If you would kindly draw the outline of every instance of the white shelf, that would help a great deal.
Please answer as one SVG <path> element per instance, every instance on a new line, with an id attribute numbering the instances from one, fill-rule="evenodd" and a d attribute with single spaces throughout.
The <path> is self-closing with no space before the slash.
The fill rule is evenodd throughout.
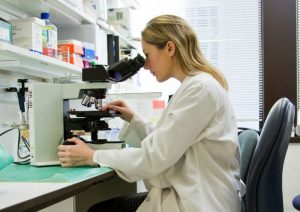
<path id="1" fill-rule="evenodd" d="M 133 9 L 137 9 L 139 6 L 139 2 L 136 0 L 121 0 L 121 1 L 124 5 L 125 6 L 129 7 Z"/>
<path id="2" fill-rule="evenodd" d="M 84 14 L 83 11 L 77 10 L 69 5 L 69 4 L 62 0 L 44 0 L 46 4 L 48 4 L 50 9 L 52 10 L 53 16 L 53 23 L 61 27 L 73 25 L 88 24 L 96 24 L 96 20 L 95 19 Z"/>
<path id="3" fill-rule="evenodd" d="M 0 42 L 0 69 L 20 73 L 30 75 L 47 79 L 59 77 L 74 76 L 80 76 L 82 70 L 81 68 L 63 61 L 33 52 L 26 49 L 9 44 Z"/>
<path id="4" fill-rule="evenodd" d="M 121 34 L 117 31 L 116 31 L 112 25 L 108 24 L 107 23 L 100 20 L 98 20 L 97 23 L 98 25 L 108 33 L 109 33 L 119 36 L 119 37 L 121 40 L 122 44 L 127 46 L 131 48 L 138 49 L 138 47 L 130 40 Z"/>
<path id="5" fill-rule="evenodd" d="M 96 23 L 95 19 L 85 14 L 81 11 L 74 8 L 63 0 L 22 0 L 24 1 L 16 0 L 4 0 L 9 4 L 15 7 L 16 11 L 15 12 L 18 17 L 18 11 L 24 11 L 30 16 L 40 17 L 40 13 L 44 11 L 48 11 L 51 16 L 51 22 L 58 27 L 72 26 L 77 25 L 88 23 Z"/>
<path id="6" fill-rule="evenodd" d="M 118 32 L 109 24 L 98 21 L 94 18 L 87 15 L 80 10 L 78 10 L 70 5 L 64 0 L 0 0 L 1 2 L 0 8 L 3 9 L 2 7 L 9 9 L 9 14 L 13 17 L 20 18 L 33 17 L 31 16 L 40 17 L 40 12 L 47 11 L 51 14 L 51 22 L 59 28 L 77 26 L 83 24 L 97 24 L 108 32 L 120 36 L 120 46 L 137 49 L 134 43 Z M 22 48 L 5 43 L 0 42 L 0 69 L 9 71 L 16 72 L 48 79 L 60 77 L 79 76 L 81 75 L 81 68 L 71 64 L 61 61 L 57 59 L 38 54 Z M 136 0 L 124 0 L 130 5 L 138 5 Z"/>
<path id="7" fill-rule="evenodd" d="M 107 0 L 107 4 L 108 8 L 126 7 L 129 7 L 133 9 L 137 9 L 138 8 L 140 4 L 139 5 L 139 0 Z"/>

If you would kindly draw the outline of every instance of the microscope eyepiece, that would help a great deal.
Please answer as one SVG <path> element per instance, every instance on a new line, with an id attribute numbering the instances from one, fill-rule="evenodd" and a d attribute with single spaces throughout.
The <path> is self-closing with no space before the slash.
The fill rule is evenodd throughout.
<path id="1" fill-rule="evenodd" d="M 125 58 L 117 62 L 108 68 L 107 71 L 101 65 L 97 68 L 93 68 L 83 69 L 83 74 L 82 78 L 86 81 L 93 82 L 106 81 L 109 77 L 109 81 L 120 82 L 124 81 L 136 74 L 145 64 L 145 59 L 138 53 L 137 56 L 133 58 Z M 79 95 L 84 97 L 83 98 L 81 103 L 83 106 L 90 107 L 94 104 L 96 109 L 101 108 L 102 104 L 102 99 L 104 99 L 106 95 L 106 89 L 82 89 L 82 93 Z M 99 74 L 105 72 L 106 75 Z M 99 75 L 101 77 L 95 77 Z"/>
<path id="2" fill-rule="evenodd" d="M 136 74 L 144 65 L 145 64 L 145 60 L 139 53 L 135 58 L 131 59 L 132 58 L 125 58 L 117 62 L 108 68 L 108 71 L 109 77 L 113 79 L 114 81 L 119 82 L 124 81 Z"/>

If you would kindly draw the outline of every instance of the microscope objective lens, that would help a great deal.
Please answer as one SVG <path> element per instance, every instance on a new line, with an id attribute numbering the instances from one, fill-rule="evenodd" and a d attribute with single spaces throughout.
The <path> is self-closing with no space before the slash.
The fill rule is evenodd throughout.
<path id="1" fill-rule="evenodd" d="M 88 102 L 89 104 L 90 98 L 90 97 L 86 95 L 84 95 L 84 96 L 81 103 L 83 106 L 87 106 Z"/>

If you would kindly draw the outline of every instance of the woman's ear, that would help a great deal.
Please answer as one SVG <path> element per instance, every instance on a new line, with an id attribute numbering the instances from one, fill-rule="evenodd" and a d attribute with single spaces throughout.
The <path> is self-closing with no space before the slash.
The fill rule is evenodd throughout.
<path id="1" fill-rule="evenodd" d="M 171 56 L 175 55 L 176 47 L 174 42 L 172 41 L 168 41 L 166 45 L 167 50 L 170 56 Z"/>

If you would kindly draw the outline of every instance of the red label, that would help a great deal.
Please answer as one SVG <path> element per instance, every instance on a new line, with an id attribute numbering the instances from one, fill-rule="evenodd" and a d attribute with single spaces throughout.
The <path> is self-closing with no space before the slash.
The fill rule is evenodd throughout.
<path id="1" fill-rule="evenodd" d="M 154 100 L 153 99 L 152 104 L 153 109 L 164 109 L 165 107 L 165 101 L 163 100 Z"/>

